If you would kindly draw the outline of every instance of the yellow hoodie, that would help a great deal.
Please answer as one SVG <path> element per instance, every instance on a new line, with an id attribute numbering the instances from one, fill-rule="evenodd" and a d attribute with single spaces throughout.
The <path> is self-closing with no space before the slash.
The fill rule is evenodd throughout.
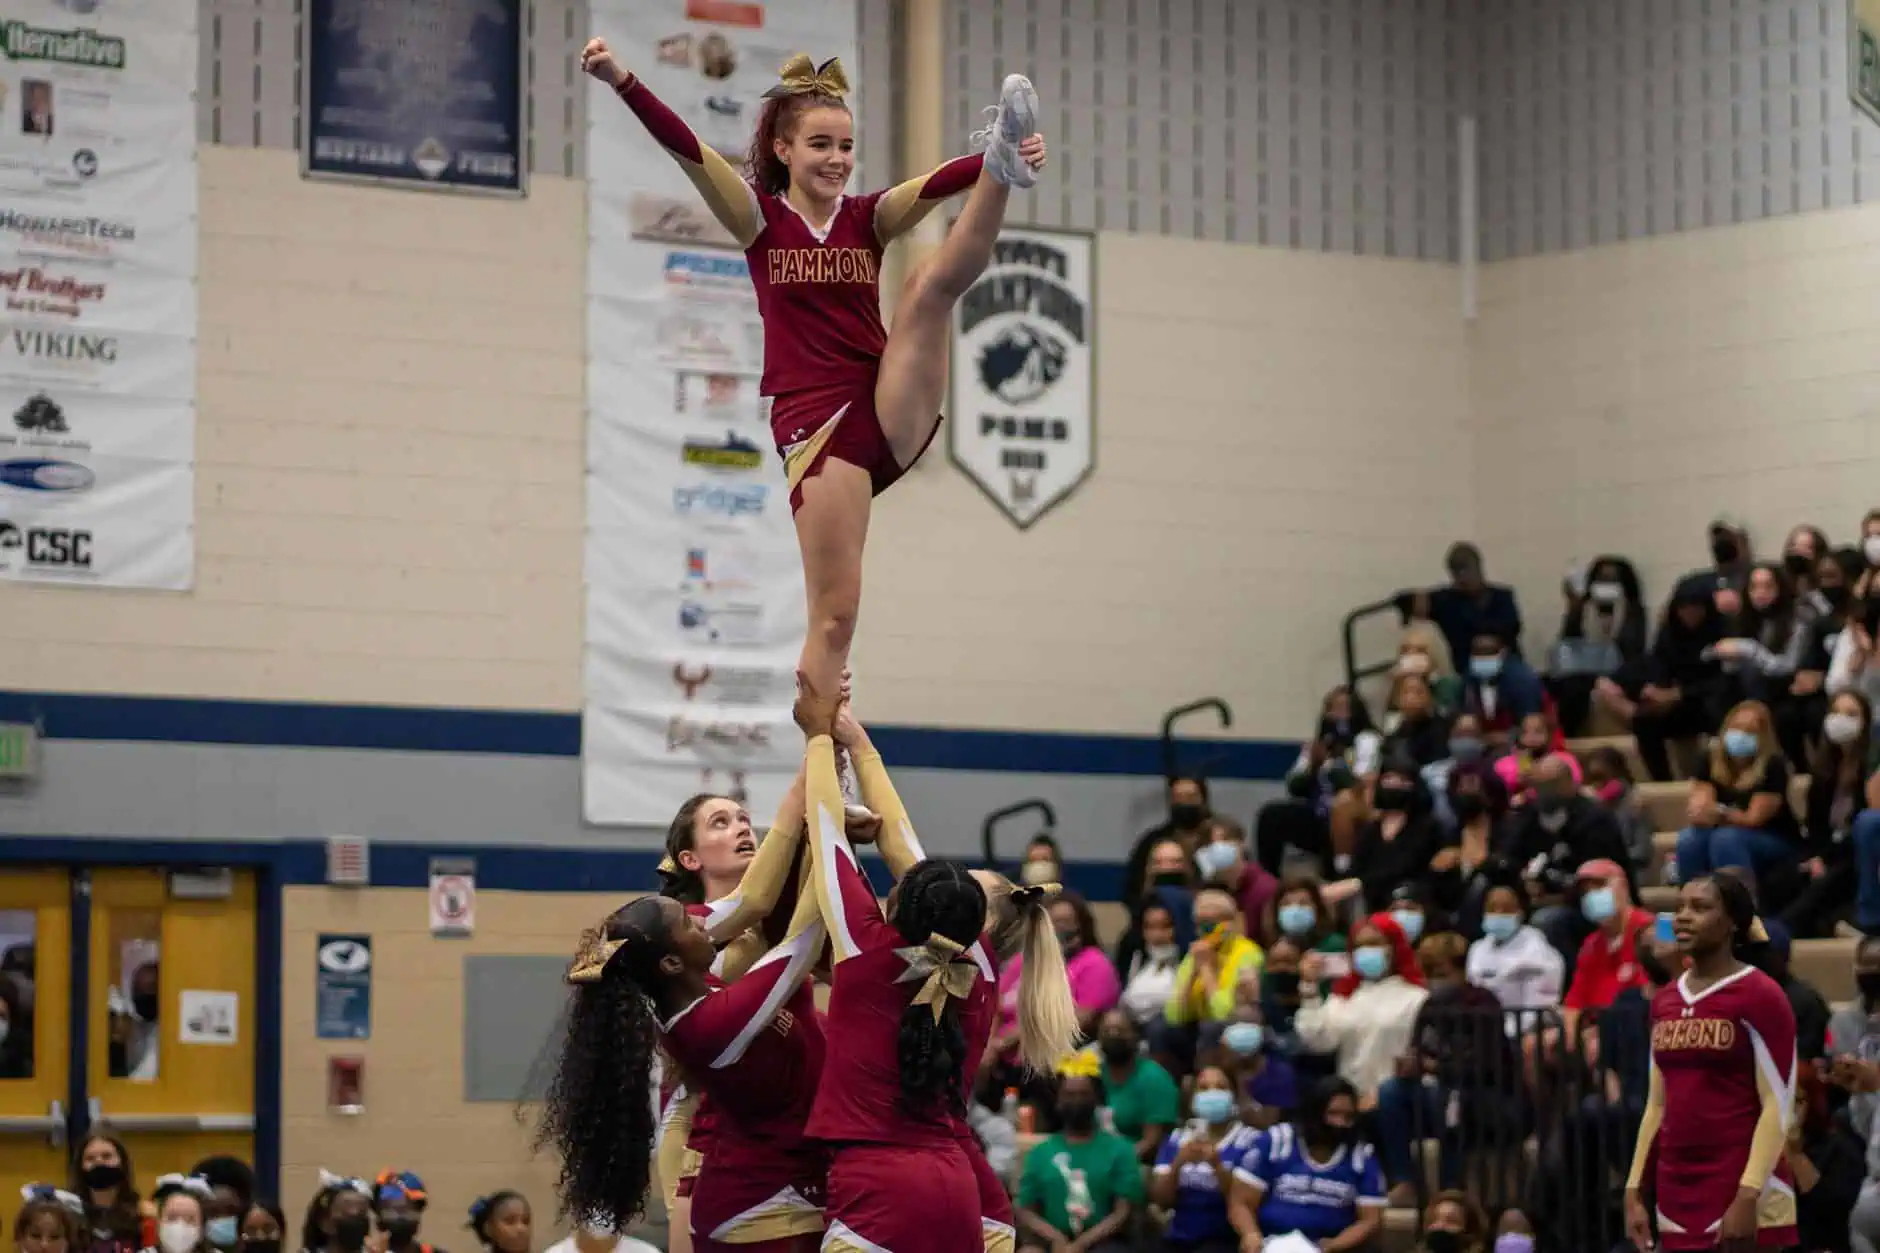
<path id="1" fill-rule="evenodd" d="M 1182 1025 L 1203 1021 L 1225 1021 L 1233 1017 L 1238 987 L 1243 978 L 1257 978 L 1264 962 L 1263 949 L 1255 942 L 1240 934 L 1227 935 L 1218 929 L 1208 940 L 1218 949 L 1214 978 L 1198 977 L 1193 952 L 1185 956 L 1177 971 L 1174 989 L 1165 1012 L 1167 1022 Z"/>

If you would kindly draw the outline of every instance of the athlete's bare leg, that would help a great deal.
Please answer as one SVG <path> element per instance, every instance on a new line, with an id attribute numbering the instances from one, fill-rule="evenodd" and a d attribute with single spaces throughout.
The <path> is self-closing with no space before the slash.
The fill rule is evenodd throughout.
<path id="1" fill-rule="evenodd" d="M 877 415 L 898 465 L 908 466 L 928 443 L 939 420 L 947 385 L 952 308 L 990 264 L 1012 185 L 1029 186 L 1031 171 L 1017 149 L 1035 133 L 1036 99 L 1028 81 L 1015 75 L 1007 79 L 988 146 L 985 165 L 962 210 L 938 250 L 912 273 L 898 303 L 879 369 L 875 395 Z M 1041 141 L 1034 149 L 1042 156 Z"/>
<path id="2" fill-rule="evenodd" d="M 691 1205 L 689 1196 L 674 1199 L 668 1210 L 667 1253 L 692 1253 L 692 1242 L 690 1228 L 690 1213 Z"/>
<path id="3" fill-rule="evenodd" d="M 872 481 L 868 471 L 830 456 L 815 475 L 802 481 L 802 502 L 794 517 L 803 563 L 809 624 L 799 667 L 810 684 L 818 691 L 839 691 L 853 639 L 859 609 L 863 551 L 872 502 Z"/>

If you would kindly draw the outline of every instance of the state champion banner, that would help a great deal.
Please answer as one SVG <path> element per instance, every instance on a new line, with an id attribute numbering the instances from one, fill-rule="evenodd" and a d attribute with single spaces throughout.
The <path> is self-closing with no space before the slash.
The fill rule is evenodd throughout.
<path id="1" fill-rule="evenodd" d="M 589 88 L 588 419 L 583 771 L 584 817 L 595 824 L 664 826 L 683 799 L 702 789 L 737 796 L 766 824 L 801 762 L 801 737 L 791 721 L 794 670 L 805 629 L 802 577 L 784 478 L 759 393 L 764 341 L 745 259 L 679 169 L 626 108 L 597 83 Z M 592 0 L 592 33 L 607 40 L 619 65 L 635 73 L 708 144 L 741 168 L 762 99 L 790 55 L 840 56 L 856 74 L 856 0 Z"/>
<path id="2" fill-rule="evenodd" d="M 196 133 L 199 40 L 197 0 L 15 0 L 0 19 L 0 369 L 0 580 L 184 590 L 193 583 L 198 240 Z"/>

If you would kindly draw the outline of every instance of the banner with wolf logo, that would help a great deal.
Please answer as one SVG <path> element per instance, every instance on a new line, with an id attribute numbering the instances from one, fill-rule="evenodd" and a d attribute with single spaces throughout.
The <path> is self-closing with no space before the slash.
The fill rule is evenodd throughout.
<path id="1" fill-rule="evenodd" d="M 197 117 L 198 5 L 195 0 L 17 0 L 0 21 L 0 364 L 0 580 L 184 590 L 193 583 L 198 235 Z"/>
<path id="2" fill-rule="evenodd" d="M 588 105 L 588 377 L 583 754 L 583 814 L 592 824 L 665 826 L 680 803 L 700 790 L 736 797 L 766 824 L 796 773 L 802 741 L 791 721 L 794 668 L 806 629 L 801 566 L 783 474 L 760 391 L 764 341 L 746 260 L 687 180 L 625 107 L 595 85 Z M 698 0 L 591 0 L 589 28 L 706 142 L 740 163 L 763 95 L 792 53 L 841 57 L 856 81 L 857 0 L 766 0 L 762 5 Z"/>
<path id="3" fill-rule="evenodd" d="M 949 456 L 1017 527 L 1025 529 L 1070 495 L 1094 468 L 1094 236 L 1085 233 L 1008 226 L 1000 235 L 991 264 L 955 308 L 951 392 L 947 424 Z"/>

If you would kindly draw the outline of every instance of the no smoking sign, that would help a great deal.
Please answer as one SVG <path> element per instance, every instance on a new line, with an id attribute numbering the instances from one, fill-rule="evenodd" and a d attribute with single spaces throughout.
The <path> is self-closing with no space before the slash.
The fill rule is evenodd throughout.
<path id="1" fill-rule="evenodd" d="M 472 934 L 474 926 L 476 888 L 473 862 L 467 859 L 448 859 L 438 858 L 431 861 L 429 897 L 430 928 L 433 935 L 440 937 L 466 937 Z"/>

